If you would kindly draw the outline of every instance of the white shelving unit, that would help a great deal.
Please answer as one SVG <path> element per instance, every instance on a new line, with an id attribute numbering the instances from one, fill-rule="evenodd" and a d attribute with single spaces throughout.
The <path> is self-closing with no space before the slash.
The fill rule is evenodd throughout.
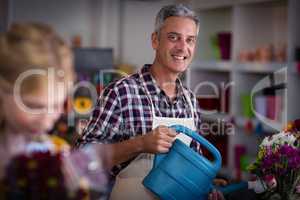
<path id="1" fill-rule="evenodd" d="M 295 47 L 300 47 L 300 24 L 297 22 L 300 17 L 300 1 L 296 0 L 245 0 L 236 1 L 231 0 L 213 1 L 202 1 L 192 0 L 192 6 L 199 12 L 200 18 L 200 27 L 198 48 L 194 61 L 186 73 L 186 84 L 198 95 L 216 95 L 214 88 L 208 84 L 200 84 L 204 82 L 210 82 L 218 86 L 233 83 L 230 87 L 230 108 L 229 113 L 217 113 L 213 115 L 203 115 L 203 119 L 213 120 L 220 119 L 225 121 L 234 119 L 236 123 L 234 135 L 229 135 L 228 164 L 226 171 L 233 171 L 234 167 L 234 146 L 240 144 L 245 146 L 249 155 L 255 157 L 258 145 L 261 141 L 262 137 L 254 133 L 247 132 L 244 127 L 247 120 L 251 120 L 254 126 L 261 122 L 264 130 L 270 132 L 277 132 L 273 128 L 262 122 L 257 118 L 249 119 L 242 116 L 242 108 L 241 95 L 245 93 L 250 93 L 253 88 L 260 82 L 273 74 L 276 84 L 285 82 L 288 88 L 280 92 L 283 98 L 288 97 L 282 101 L 287 105 L 283 109 L 284 116 L 281 121 L 277 122 L 277 127 L 282 127 L 286 122 L 300 117 L 300 109 L 298 109 L 298 102 L 300 98 L 300 76 L 297 70 L 294 58 Z M 270 62 L 266 63 L 254 62 L 240 63 L 238 59 L 240 51 L 246 49 L 254 49 L 262 45 L 266 45 L 271 44 L 275 47 L 286 44 L 287 50 L 287 62 Z M 231 60 L 227 61 L 216 60 L 211 47 L 211 36 L 221 31 L 232 32 L 231 45 Z"/>

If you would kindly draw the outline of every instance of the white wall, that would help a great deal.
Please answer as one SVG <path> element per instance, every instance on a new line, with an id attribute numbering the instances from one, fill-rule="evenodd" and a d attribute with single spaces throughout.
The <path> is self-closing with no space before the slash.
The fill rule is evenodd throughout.
<path id="1" fill-rule="evenodd" d="M 122 11 L 121 6 L 121 0 L 90 0 L 90 11 L 91 19 L 90 17 L 91 28 L 89 32 L 91 33 L 91 39 L 90 46 L 106 47 L 110 47 L 114 49 L 114 57 L 117 62 L 120 61 L 121 51 L 120 33 L 122 32 L 120 24 L 120 19 Z"/>
<path id="2" fill-rule="evenodd" d="M 91 32 L 90 31 L 91 27 L 90 22 L 90 12 L 89 1 L 85 0 L 45 0 L 28 0 L 24 1 L 16 0 L 11 0 L 10 15 L 10 23 L 13 21 L 39 21 L 47 23 L 51 25 L 66 39 L 70 39 L 74 35 L 78 34 L 82 35 L 84 44 L 89 45 Z"/>
<path id="3" fill-rule="evenodd" d="M 114 48 L 114 54 L 116 60 L 120 57 L 120 39 L 119 35 L 120 31 L 119 29 L 120 25 L 120 0 L 50 0 L 28 0 L 24 1 L 16 0 L 12 0 L 10 10 L 10 23 L 14 21 L 38 21 L 46 23 L 52 26 L 69 42 L 74 35 L 81 35 L 83 46 L 111 47 Z"/>
<path id="4" fill-rule="evenodd" d="M 174 2 L 174 0 L 162 0 L 160 1 L 143 1 L 145 2 L 137 1 L 127 1 L 123 3 L 122 32 L 121 38 L 122 50 L 122 60 L 139 67 L 146 63 L 152 63 L 154 58 L 154 52 L 151 46 L 151 34 L 154 29 L 154 23 L 156 14 L 162 6 Z"/>
<path id="5" fill-rule="evenodd" d="M 114 58 L 117 63 L 125 63 L 132 64 L 139 67 L 146 63 L 152 63 L 154 57 L 154 53 L 151 46 L 151 33 L 153 32 L 155 15 L 162 6 L 176 2 L 175 0 L 138 1 L 136 0 L 25 0 L 11 0 L 10 17 L 10 23 L 13 21 L 39 21 L 47 23 L 53 26 L 68 42 L 73 36 L 78 34 L 82 36 L 84 46 L 110 47 L 114 48 Z"/>

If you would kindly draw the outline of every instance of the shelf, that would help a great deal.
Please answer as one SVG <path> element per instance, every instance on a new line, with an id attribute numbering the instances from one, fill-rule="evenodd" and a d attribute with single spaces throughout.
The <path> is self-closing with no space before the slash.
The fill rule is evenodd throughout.
<path id="1" fill-rule="evenodd" d="M 223 121 L 227 122 L 231 120 L 232 118 L 232 116 L 226 113 L 216 113 L 214 114 L 202 114 L 200 118 L 204 120 L 205 121 Z"/>
<path id="2" fill-rule="evenodd" d="M 258 3 L 246 5 L 234 6 L 234 24 L 233 33 L 234 37 L 233 46 L 233 59 L 238 61 L 240 57 L 240 53 L 245 51 L 252 54 L 252 59 L 262 60 L 262 57 L 266 56 L 269 58 L 263 60 L 271 59 L 272 55 L 270 54 L 277 54 L 279 52 L 276 50 L 284 48 L 288 42 L 288 8 L 287 1 L 271 1 L 268 3 Z M 268 48 L 271 45 L 275 51 L 272 53 L 268 51 L 270 50 L 261 51 L 261 48 L 264 49 Z M 286 53 L 288 53 L 288 48 L 287 46 Z M 285 58 L 288 60 L 290 58 Z"/>
<path id="3" fill-rule="evenodd" d="M 295 62 L 288 65 L 288 67 L 292 69 L 290 69 L 290 74 L 295 75 L 299 75 L 300 77 L 300 68 L 299 70 L 297 65 L 299 65 Z"/>
<path id="4" fill-rule="evenodd" d="M 246 125 L 246 123 L 250 120 L 252 124 L 254 131 L 258 124 L 259 123 L 261 123 L 262 127 L 262 132 L 265 133 L 275 133 L 279 131 L 275 129 L 255 118 L 250 119 L 245 117 L 240 116 L 234 117 L 231 115 L 224 113 L 217 113 L 215 114 L 209 114 L 211 115 L 203 114 L 202 113 L 201 118 L 203 121 L 207 121 L 227 122 L 231 122 L 233 118 L 234 119 L 234 123 L 237 128 L 241 128 L 244 129 Z M 281 124 L 280 123 L 276 123 L 276 126 L 281 126 Z"/>
<path id="5" fill-rule="evenodd" d="M 253 126 L 254 131 L 257 126 L 259 122 L 260 124 L 261 122 L 263 132 L 272 133 L 276 133 L 279 131 L 273 128 L 268 125 L 267 125 L 256 118 L 254 118 L 250 119 L 245 117 L 239 116 L 234 118 L 235 120 L 235 124 L 237 128 L 245 128 L 246 123 L 250 120 Z M 277 127 L 281 127 L 281 125 L 280 123 L 276 123 L 276 124 Z"/>
<path id="6" fill-rule="evenodd" d="M 300 3 L 298 0 L 226 0 L 215 1 L 207 0 L 200 1 L 196 0 L 192 0 L 192 5 L 196 8 L 199 13 L 201 27 L 194 61 L 187 72 L 188 77 L 187 82 L 189 87 L 194 91 L 196 95 L 214 95 L 214 86 L 219 86 L 223 84 L 230 84 L 229 101 L 229 114 L 221 113 L 201 115 L 202 122 L 233 123 L 233 130 L 235 133 L 230 136 L 228 140 L 228 169 L 232 170 L 235 168 L 234 145 L 244 145 L 250 155 L 256 155 L 258 147 L 261 141 L 262 137 L 276 133 L 282 130 L 285 122 L 280 122 L 299 118 L 300 113 L 297 107 L 300 96 L 298 92 L 300 83 L 300 75 L 297 63 L 293 62 L 295 55 L 295 48 L 300 45 L 299 35 L 300 31 L 298 23 L 299 14 L 298 10 Z M 242 116 L 243 110 L 243 100 L 242 96 L 253 93 L 256 94 L 264 88 L 272 86 L 284 86 L 284 84 L 289 88 L 285 90 L 276 90 L 276 95 L 281 96 L 283 101 L 282 116 L 283 120 L 274 121 L 262 118 L 258 116 L 251 119 Z M 218 55 L 215 50 L 216 45 L 215 36 L 221 32 L 231 32 L 231 60 L 226 61 L 220 60 Z M 273 53 L 266 56 L 262 50 L 270 45 L 274 46 Z M 288 60 L 284 62 L 271 61 L 258 62 L 278 57 L 273 55 L 283 56 L 278 60 Z M 252 53 L 245 58 L 241 57 L 242 52 Z M 246 125 L 250 119 L 252 127 Z M 241 62 L 240 59 L 251 61 Z M 231 174 L 224 168 L 226 174 Z M 285 56 L 279 53 L 284 51 Z"/>
<path id="7" fill-rule="evenodd" d="M 266 74 L 275 72 L 284 68 L 291 65 L 285 62 L 283 63 L 276 62 L 266 63 L 255 62 L 241 63 L 229 61 L 195 61 L 191 64 L 190 69 L 191 69 L 216 72 L 230 72 L 235 71 L 245 73 L 251 73 Z M 292 68 L 292 72 L 295 73 L 297 72 L 297 68 L 296 63 L 291 64 Z"/>
<path id="8" fill-rule="evenodd" d="M 256 62 L 254 63 L 250 62 L 248 63 L 237 63 L 235 66 L 236 70 L 239 72 L 249 73 L 253 73 L 266 74 L 275 72 L 284 68 L 288 66 L 288 64 L 286 63 L 278 63 L 274 62 L 270 63 L 260 63 Z"/>
<path id="9" fill-rule="evenodd" d="M 222 72 L 231 72 L 234 66 L 233 62 L 227 61 L 196 61 L 191 64 L 191 69 L 203 70 L 207 71 Z"/>
<path id="10" fill-rule="evenodd" d="M 212 9 L 203 11 L 198 12 L 198 14 L 201 26 L 198 39 L 197 37 L 197 43 L 195 56 L 195 60 L 217 60 L 221 58 L 220 52 L 218 50 L 218 43 L 217 45 L 218 37 L 218 33 L 227 32 L 232 33 L 232 7 L 226 8 Z"/>

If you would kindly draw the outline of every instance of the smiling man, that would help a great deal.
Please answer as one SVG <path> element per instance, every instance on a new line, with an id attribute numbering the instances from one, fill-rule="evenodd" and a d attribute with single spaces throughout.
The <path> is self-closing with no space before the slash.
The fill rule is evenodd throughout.
<path id="1" fill-rule="evenodd" d="M 183 125 L 193 130 L 200 131 L 200 111 L 194 94 L 182 85 L 179 76 L 185 71 L 192 60 L 196 45 L 196 40 L 199 29 L 199 21 L 195 13 L 188 8 L 182 5 L 170 5 L 162 8 L 157 15 L 155 25 L 155 29 L 152 35 L 152 46 L 155 52 L 155 58 L 153 64 L 149 65 L 144 65 L 137 73 L 110 84 L 103 92 L 99 100 L 93 115 L 82 136 L 78 141 L 78 145 L 83 145 L 87 143 L 95 142 L 102 143 L 102 148 L 106 148 L 112 152 L 111 163 L 110 169 L 113 175 L 116 179 L 110 198 L 113 199 L 155 199 L 156 197 L 142 185 L 142 181 L 152 168 L 154 154 L 168 152 L 176 137 L 191 147 L 196 151 L 200 152 L 200 146 L 188 137 L 180 134 L 176 134 L 174 130 L 167 127 L 174 124 Z"/>

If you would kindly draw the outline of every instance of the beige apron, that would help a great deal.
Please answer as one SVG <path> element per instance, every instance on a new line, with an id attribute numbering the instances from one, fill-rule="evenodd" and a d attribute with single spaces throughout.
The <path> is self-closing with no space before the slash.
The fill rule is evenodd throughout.
<path id="1" fill-rule="evenodd" d="M 143 179 L 149 172 L 152 168 L 154 155 L 147 153 L 143 153 L 138 156 L 125 168 L 120 172 L 116 178 L 116 181 L 111 194 L 110 200 L 149 200 L 158 199 L 154 194 L 145 188 L 142 184 Z M 194 111 L 191 118 L 179 118 L 159 117 L 155 116 L 155 111 L 154 106 L 149 93 L 146 88 L 149 99 L 151 103 L 153 120 L 152 129 L 154 129 L 160 125 L 169 126 L 177 124 L 185 126 L 193 130 L 196 130 L 194 116 Z M 192 140 L 191 138 L 183 134 L 179 134 L 175 137 L 182 141 L 189 146 Z M 184 91 L 184 95 L 187 100 L 192 111 L 193 111 L 193 106 L 190 98 L 188 94 Z"/>

